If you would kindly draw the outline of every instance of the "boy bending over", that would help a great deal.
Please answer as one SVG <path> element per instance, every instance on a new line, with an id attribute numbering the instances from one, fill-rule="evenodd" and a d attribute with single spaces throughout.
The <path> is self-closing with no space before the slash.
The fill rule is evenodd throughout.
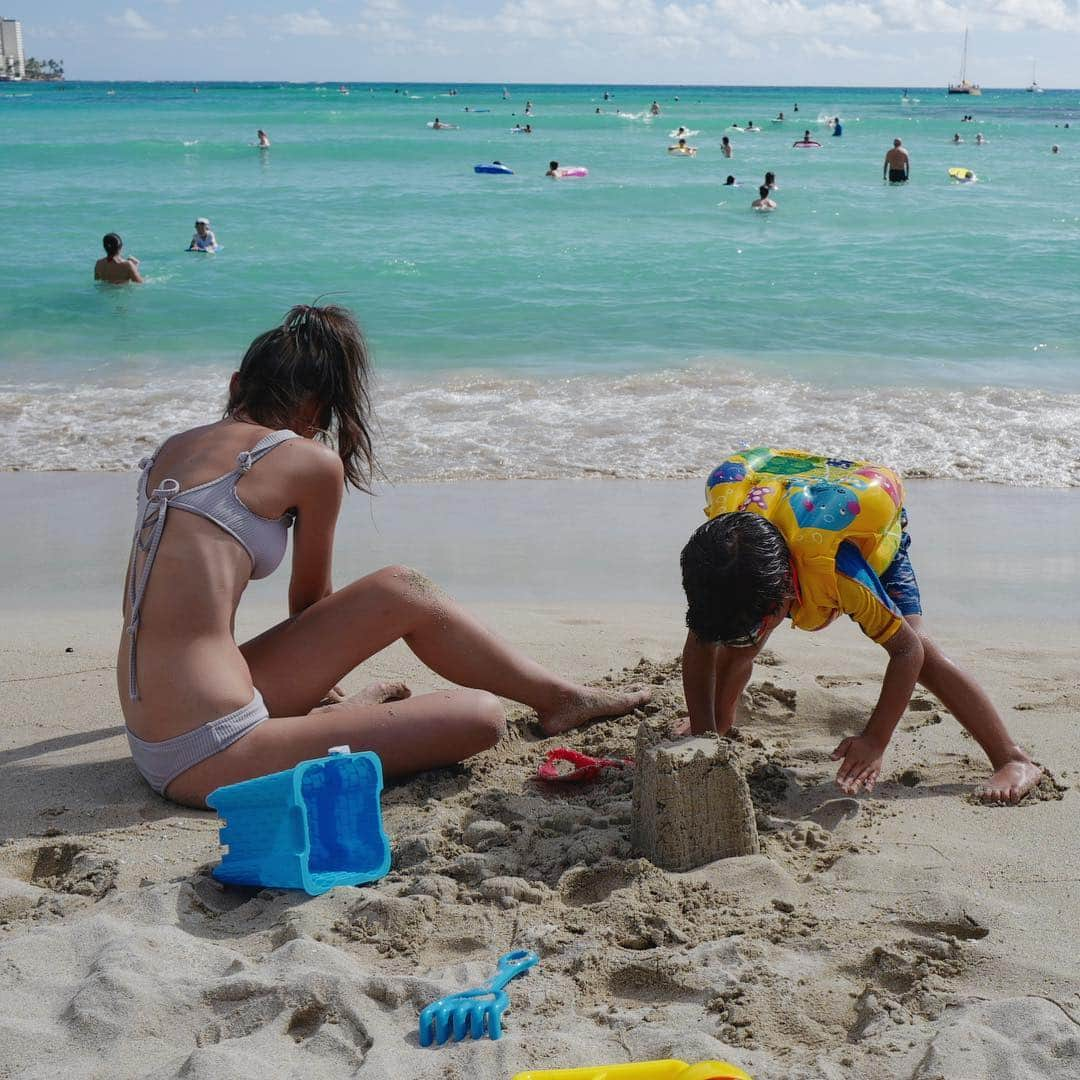
<path id="1" fill-rule="evenodd" d="M 994 770 L 979 792 L 984 801 L 1016 803 L 1038 784 L 1043 772 L 1010 736 L 996 708 L 972 677 L 949 660 L 923 629 L 919 589 L 908 555 L 909 541 L 901 478 L 891 469 L 862 462 L 819 457 L 798 451 L 755 448 L 731 456 L 713 471 L 707 482 L 707 522 L 694 532 L 680 555 L 689 629 L 683 655 L 683 679 L 691 734 L 728 731 L 734 722 L 736 705 L 749 680 L 754 659 L 773 630 L 788 616 L 796 628 L 815 631 L 846 613 L 889 654 L 880 696 L 862 733 L 842 740 L 831 756 L 840 763 L 836 783 L 847 794 L 872 790 L 880 774 L 884 753 L 918 682 L 934 694 L 980 744 Z"/>

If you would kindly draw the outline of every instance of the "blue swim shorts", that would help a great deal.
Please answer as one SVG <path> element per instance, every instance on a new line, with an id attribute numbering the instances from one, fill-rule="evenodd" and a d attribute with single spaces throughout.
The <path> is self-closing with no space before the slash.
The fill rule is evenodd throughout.
<path id="1" fill-rule="evenodd" d="M 922 614 L 920 591 L 908 552 L 911 541 L 907 528 L 908 520 L 906 510 L 902 508 L 901 517 L 902 539 L 896 555 L 890 565 L 879 578 L 887 593 L 903 616 Z"/>

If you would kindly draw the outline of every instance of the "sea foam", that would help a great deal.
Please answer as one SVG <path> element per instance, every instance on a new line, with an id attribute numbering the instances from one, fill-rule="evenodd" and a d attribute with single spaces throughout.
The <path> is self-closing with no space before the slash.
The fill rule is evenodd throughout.
<path id="1" fill-rule="evenodd" d="M 1014 485 L 1080 487 L 1080 395 L 1010 387 L 927 388 L 886 386 L 843 388 L 784 378 L 767 379 L 735 366 L 704 364 L 652 373 L 518 379 L 485 372 L 419 379 L 385 378 L 376 390 L 376 445 L 388 478 L 399 481 L 577 477 L 670 478 L 704 474 L 727 450 L 746 445 L 799 447 L 847 457 L 863 457 L 890 464 L 909 476 L 965 479 Z M 224 375 L 157 375 L 151 386 L 102 382 L 76 388 L 58 382 L 0 386 L 0 469 L 129 469 L 170 433 L 217 418 L 224 402 Z"/>

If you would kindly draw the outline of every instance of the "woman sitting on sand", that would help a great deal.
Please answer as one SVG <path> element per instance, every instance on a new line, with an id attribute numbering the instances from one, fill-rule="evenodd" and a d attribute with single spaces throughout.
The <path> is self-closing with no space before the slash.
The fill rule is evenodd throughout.
<path id="1" fill-rule="evenodd" d="M 335 592 L 330 580 L 335 524 L 346 484 L 367 491 L 375 465 L 370 430 L 368 353 L 355 319 L 343 308 L 297 306 L 280 325 L 254 339 L 232 379 L 223 419 L 173 436 L 142 464 L 138 489 L 138 512 L 125 598 L 125 630 L 118 653 L 118 685 L 134 762 L 153 788 L 176 802 L 200 807 L 214 788 L 291 767 L 338 744 L 377 751 L 388 777 L 455 763 L 493 745 L 506 730 L 500 695 L 532 706 L 549 735 L 574 727 L 593 717 L 622 715 L 648 700 L 648 692 L 604 692 L 576 685 L 548 672 L 493 634 L 419 573 L 401 566 L 386 567 Z M 362 662 L 400 638 L 435 672 L 461 687 L 413 697 L 403 683 L 379 683 L 345 700 L 335 684 Z M 239 646 L 232 635 L 237 605 L 249 581 L 272 573 L 285 553 L 288 527 L 295 523 L 288 619 Z"/>

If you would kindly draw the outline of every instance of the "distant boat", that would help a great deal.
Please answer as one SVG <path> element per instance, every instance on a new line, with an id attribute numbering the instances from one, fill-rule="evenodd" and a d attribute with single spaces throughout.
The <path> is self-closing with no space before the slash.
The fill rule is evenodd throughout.
<path id="1" fill-rule="evenodd" d="M 966 75 L 966 69 L 968 45 L 968 30 L 966 26 L 965 30 L 960 79 L 959 83 L 948 85 L 948 94 L 977 96 L 981 95 L 981 88 L 976 84 L 968 82 Z"/>
<path id="2" fill-rule="evenodd" d="M 1038 84 L 1036 80 L 1036 62 L 1033 58 L 1032 65 L 1032 82 L 1027 88 L 1027 92 L 1032 93 L 1043 93 L 1043 89 Z"/>

